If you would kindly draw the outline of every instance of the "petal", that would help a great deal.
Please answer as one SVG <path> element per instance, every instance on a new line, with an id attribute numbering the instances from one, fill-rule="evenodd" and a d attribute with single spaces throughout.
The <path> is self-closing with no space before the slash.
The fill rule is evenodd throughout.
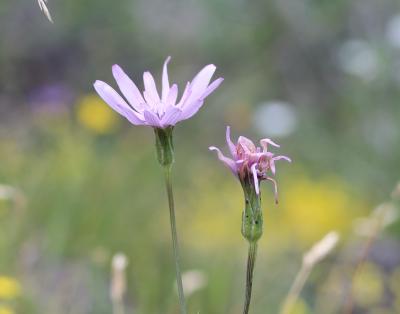
<path id="1" fill-rule="evenodd" d="M 287 161 L 290 162 L 291 162 L 291 159 L 289 157 L 285 156 L 278 156 L 271 158 L 269 164 L 270 162 L 271 171 L 275 176 L 275 161 L 282 160 L 282 159 Z"/>
<path id="2" fill-rule="evenodd" d="M 257 195 L 258 195 L 260 191 L 259 190 L 259 184 L 257 170 L 256 168 L 257 164 L 253 164 L 251 167 L 252 172 L 254 181 L 255 189 Z"/>
<path id="3" fill-rule="evenodd" d="M 186 101 L 188 97 L 189 97 L 191 93 L 190 86 L 190 82 L 186 82 L 188 83 L 186 85 L 183 93 L 181 99 L 177 105 L 178 107 L 182 107 L 183 105 Z"/>
<path id="4" fill-rule="evenodd" d="M 132 124 L 136 125 L 140 125 L 144 124 L 144 122 L 137 113 L 133 110 L 129 106 L 121 96 L 110 86 L 104 82 L 100 81 L 96 81 L 94 84 L 94 88 L 103 100 L 113 109 L 120 114 L 127 118 Z"/>
<path id="5" fill-rule="evenodd" d="M 201 95 L 201 99 L 204 99 L 210 95 L 213 91 L 219 87 L 219 86 L 224 80 L 223 78 L 219 78 L 214 81 L 206 88 L 205 92 Z"/>
<path id="6" fill-rule="evenodd" d="M 276 171 L 276 169 L 274 159 L 270 159 L 269 164 L 272 174 L 275 175 Z"/>
<path id="7" fill-rule="evenodd" d="M 143 112 L 145 102 L 138 88 L 122 69 L 121 67 L 115 64 L 112 68 L 112 72 L 115 79 L 117 83 L 119 88 L 128 101 L 134 108 L 136 111 Z"/>
<path id="8" fill-rule="evenodd" d="M 145 89 L 146 93 L 155 101 L 158 103 L 160 102 L 160 98 L 158 93 L 154 79 L 150 72 L 144 72 L 143 77 Z"/>
<path id="9" fill-rule="evenodd" d="M 233 158 L 236 159 L 237 157 L 236 147 L 232 141 L 231 142 L 230 130 L 230 126 L 227 126 L 226 131 L 226 141 L 228 145 L 230 152 Z"/>
<path id="10" fill-rule="evenodd" d="M 167 98 L 169 91 L 170 88 L 169 85 L 168 71 L 167 67 L 169 62 L 171 58 L 172 57 L 168 56 L 164 63 L 162 77 L 162 101 L 165 102 Z"/>
<path id="11" fill-rule="evenodd" d="M 202 100 L 198 100 L 191 104 L 183 107 L 182 120 L 188 119 L 198 112 L 198 111 L 204 103 L 204 101 Z"/>
<path id="12" fill-rule="evenodd" d="M 163 127 L 169 126 L 173 126 L 178 122 L 180 121 L 180 116 L 182 112 L 182 110 L 174 106 L 168 106 L 164 115 L 161 120 L 161 123 Z"/>
<path id="13" fill-rule="evenodd" d="M 174 106 L 176 102 L 178 94 L 178 88 L 177 84 L 173 84 L 169 91 L 165 102 L 166 102 L 167 106 L 168 105 Z"/>
<path id="14" fill-rule="evenodd" d="M 217 151 L 218 157 L 232 172 L 236 177 L 237 175 L 237 167 L 235 161 L 223 155 L 221 151 L 216 147 L 213 146 L 209 147 L 210 152 L 211 151 Z"/>
<path id="15" fill-rule="evenodd" d="M 203 68 L 195 77 L 190 85 L 191 94 L 190 95 L 186 101 L 186 104 L 189 104 L 197 100 L 204 94 L 209 83 L 216 69 L 215 65 L 211 64 Z"/>
<path id="16" fill-rule="evenodd" d="M 277 144 L 270 139 L 266 138 L 261 140 L 260 139 L 260 143 L 262 147 L 263 147 L 265 152 L 269 151 L 268 150 L 268 144 L 269 144 L 276 147 L 280 147 L 281 146 Z"/>
<path id="17" fill-rule="evenodd" d="M 278 192 L 277 183 L 273 178 L 267 177 L 265 178 L 270 181 L 274 184 L 274 193 L 275 203 L 278 204 Z"/>
<path id="18" fill-rule="evenodd" d="M 152 127 L 157 127 L 161 128 L 162 127 L 161 122 L 158 116 L 153 113 L 153 112 L 146 110 L 144 112 L 144 117 L 146 121 L 147 125 L 154 126 Z"/>
<path id="19" fill-rule="evenodd" d="M 285 156 L 278 156 L 271 158 L 275 161 L 284 159 L 283 160 L 289 161 L 287 162 L 292 162 L 292 161 L 289 157 Z"/>
<path id="20" fill-rule="evenodd" d="M 256 147 L 253 142 L 249 139 L 243 136 L 240 136 L 238 139 L 238 145 L 240 145 L 246 153 L 255 153 L 256 151 Z"/>

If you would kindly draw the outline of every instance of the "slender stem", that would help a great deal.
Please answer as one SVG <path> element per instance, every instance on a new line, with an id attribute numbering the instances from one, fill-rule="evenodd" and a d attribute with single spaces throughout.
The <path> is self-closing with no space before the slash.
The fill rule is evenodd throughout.
<path id="1" fill-rule="evenodd" d="M 125 314 L 125 311 L 123 303 L 120 299 L 119 301 L 114 301 L 113 304 L 113 314 Z"/>
<path id="2" fill-rule="evenodd" d="M 253 276 L 257 250 L 257 242 L 255 241 L 253 242 L 249 242 L 249 247 L 247 264 L 246 283 L 245 300 L 243 314 L 248 314 L 250 305 L 252 290 Z"/>
<path id="3" fill-rule="evenodd" d="M 171 175 L 171 165 L 166 165 L 168 166 L 164 166 L 165 174 L 165 181 L 168 198 L 170 218 L 171 231 L 175 263 L 176 273 L 176 279 L 178 291 L 180 307 L 180 314 L 186 314 L 186 306 L 183 289 L 179 258 L 179 249 L 177 232 L 175 214 L 173 192 L 172 188 Z"/>
<path id="4" fill-rule="evenodd" d="M 295 279 L 285 300 L 282 307 L 281 314 L 287 314 L 291 313 L 292 308 L 295 303 L 296 302 L 301 291 L 306 281 L 310 274 L 312 267 L 312 265 L 303 262 L 302 266 Z"/>

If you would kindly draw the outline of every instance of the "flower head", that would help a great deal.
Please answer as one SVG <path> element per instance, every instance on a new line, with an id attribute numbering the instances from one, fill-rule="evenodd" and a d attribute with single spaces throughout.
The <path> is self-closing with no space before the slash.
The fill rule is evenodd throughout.
<path id="1" fill-rule="evenodd" d="M 178 97 L 178 87 L 176 83 L 170 86 L 167 67 L 171 57 L 168 57 L 165 61 L 163 68 L 162 79 L 162 90 L 160 95 L 157 90 L 154 78 L 148 71 L 143 74 L 144 86 L 143 95 L 134 83 L 118 65 L 112 66 L 112 73 L 122 94 L 125 98 L 121 97 L 113 88 L 104 82 L 98 80 L 94 83 L 94 87 L 99 95 L 108 105 L 135 125 L 146 125 L 158 128 L 165 128 L 176 125 L 180 121 L 188 119 L 194 115 L 202 106 L 206 97 L 212 93 L 222 82 L 224 78 L 218 78 L 210 84 L 210 81 L 216 69 L 212 64 L 205 66 L 195 77 L 192 82 L 188 82 L 179 101 L 177 101 Z"/>
<path id="2" fill-rule="evenodd" d="M 270 139 L 264 139 L 260 140 L 261 147 L 256 147 L 254 143 L 249 139 L 241 135 L 235 145 L 230 138 L 230 127 L 227 125 L 226 134 L 226 139 L 232 158 L 229 158 L 223 155 L 220 149 L 213 146 L 209 147 L 210 150 L 217 151 L 218 157 L 232 172 L 243 184 L 247 178 L 252 177 L 252 179 L 256 193 L 259 194 L 259 180 L 270 180 L 274 185 L 275 197 L 276 203 L 278 194 L 276 181 L 273 177 L 276 172 L 275 161 L 283 159 L 291 163 L 291 159 L 286 156 L 276 156 L 271 152 L 268 151 L 268 146 L 281 147 Z"/>

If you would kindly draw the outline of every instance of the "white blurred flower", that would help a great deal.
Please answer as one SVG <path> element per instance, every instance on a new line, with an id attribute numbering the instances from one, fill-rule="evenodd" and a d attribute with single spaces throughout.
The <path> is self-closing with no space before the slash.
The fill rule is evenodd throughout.
<path id="1" fill-rule="evenodd" d="M 354 224 L 354 232 L 361 236 L 369 237 L 376 234 L 381 230 L 395 222 L 399 217 L 399 213 L 397 208 L 391 203 L 383 203 L 376 208 L 371 214 L 370 216 L 362 218 L 357 219 Z"/>
<path id="2" fill-rule="evenodd" d="M 192 270 L 186 272 L 182 274 L 182 278 L 183 288 L 186 298 L 187 297 L 191 295 L 195 292 L 205 287 L 207 283 L 207 278 L 204 272 L 196 270 Z"/>
<path id="3" fill-rule="evenodd" d="M 386 37 L 390 44 L 397 48 L 400 48 L 400 14 L 399 14 L 395 16 L 388 22 L 386 30 Z"/>
<path id="4" fill-rule="evenodd" d="M 283 137 L 290 135 L 295 129 L 297 125 L 297 116 L 295 111 L 292 105 L 288 103 L 281 101 L 277 100 L 275 101 L 270 101 L 263 103 L 256 109 L 253 117 L 253 121 L 256 129 L 262 136 Z"/>
<path id="5" fill-rule="evenodd" d="M 0 200 L 7 200 L 14 199 L 18 192 L 14 187 L 7 185 L 0 184 Z"/>
<path id="6" fill-rule="evenodd" d="M 339 234 L 335 231 L 333 231 L 328 233 L 325 237 L 315 244 L 314 245 L 309 251 L 304 254 L 303 259 L 303 263 L 307 265 L 313 265 L 317 263 L 327 256 L 334 248 L 336 245 L 339 239 Z"/>
<path id="7" fill-rule="evenodd" d="M 378 56 L 376 52 L 369 43 L 363 40 L 356 39 L 352 39 L 344 43 L 340 48 L 338 54 L 338 58 L 339 64 L 343 71 L 347 73 L 368 81 L 373 80 L 377 76 L 379 68 L 379 61 Z"/>
<path id="8" fill-rule="evenodd" d="M 118 253 L 113 256 L 111 265 L 112 271 L 112 280 L 111 284 L 110 291 L 111 300 L 115 303 L 121 303 L 124 295 L 126 291 L 126 277 L 125 270 L 128 264 L 128 260 L 126 256 L 122 253 Z"/>

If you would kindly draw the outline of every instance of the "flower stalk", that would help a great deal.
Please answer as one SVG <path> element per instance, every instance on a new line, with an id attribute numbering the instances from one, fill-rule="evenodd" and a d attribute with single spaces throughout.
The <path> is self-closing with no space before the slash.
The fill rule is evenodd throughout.
<path id="1" fill-rule="evenodd" d="M 242 216 L 242 229 L 241 231 L 243 236 L 249 243 L 248 257 L 247 262 L 245 297 L 243 314 L 248 314 L 251 300 L 253 279 L 257 250 L 257 243 L 262 235 L 263 229 L 263 218 L 261 206 L 261 198 L 260 193 L 257 194 L 255 189 L 254 182 L 251 176 L 247 175 L 240 180 L 243 188 L 245 201 L 245 207 Z"/>
<path id="2" fill-rule="evenodd" d="M 180 264 L 180 259 L 178 238 L 176 224 L 174 200 L 171 177 L 172 167 L 174 160 L 174 153 L 172 131 L 173 127 L 170 127 L 165 129 L 155 128 L 157 157 L 160 164 L 164 169 L 165 184 L 168 198 L 169 211 L 170 217 L 170 223 L 174 258 L 176 275 L 176 279 L 179 299 L 180 309 L 180 314 L 186 314 L 186 305 L 183 288 Z"/>
<path id="3" fill-rule="evenodd" d="M 243 314 L 248 314 L 250 306 L 252 291 L 253 277 L 257 251 L 257 241 L 252 241 L 254 242 L 249 242 L 249 247 L 247 264 L 246 281 L 245 301 L 244 306 Z"/>

